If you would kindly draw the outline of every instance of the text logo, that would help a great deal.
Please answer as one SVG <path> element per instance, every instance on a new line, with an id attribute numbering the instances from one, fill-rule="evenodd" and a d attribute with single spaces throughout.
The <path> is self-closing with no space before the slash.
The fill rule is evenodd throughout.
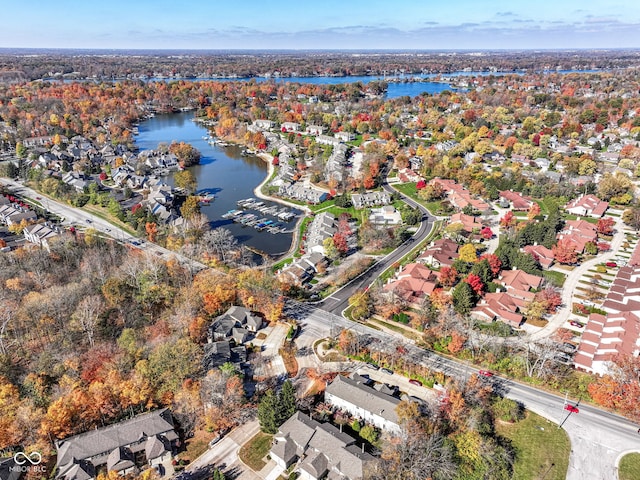
<path id="1" fill-rule="evenodd" d="M 18 465 L 24 465 L 27 463 L 34 466 L 40 464 L 42 460 L 42 457 L 40 453 L 35 451 L 28 455 L 23 452 L 17 452 L 14 456 L 14 462 Z"/>

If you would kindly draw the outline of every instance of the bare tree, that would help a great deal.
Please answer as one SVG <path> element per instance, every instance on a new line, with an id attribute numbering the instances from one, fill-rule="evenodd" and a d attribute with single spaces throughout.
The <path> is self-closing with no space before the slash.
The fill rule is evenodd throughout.
<path id="1" fill-rule="evenodd" d="M 95 329 L 101 312 L 103 311 L 105 306 L 101 296 L 97 295 L 91 295 L 81 300 L 76 308 L 72 318 L 77 322 L 84 332 L 91 347 L 95 346 L 94 345 Z"/>
<path id="2" fill-rule="evenodd" d="M 228 229 L 222 228 L 217 228 L 208 232 L 203 235 L 201 243 L 206 251 L 215 255 L 223 262 L 226 262 L 231 259 L 232 252 L 238 249 L 238 241 Z"/>

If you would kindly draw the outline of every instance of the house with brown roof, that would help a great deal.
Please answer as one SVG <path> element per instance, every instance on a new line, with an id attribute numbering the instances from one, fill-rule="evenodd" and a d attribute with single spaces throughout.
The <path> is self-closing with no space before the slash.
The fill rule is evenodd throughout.
<path id="1" fill-rule="evenodd" d="M 591 314 L 582 336 L 578 350 L 574 358 L 574 367 L 602 375 L 608 373 L 611 361 L 618 355 L 631 355 L 638 356 L 640 352 L 640 265 L 626 265 L 619 270 L 602 305 L 602 309 L 606 311 L 607 315 Z M 634 257 L 640 252 L 640 247 L 635 248 Z"/>
<path id="2" fill-rule="evenodd" d="M 444 266 L 451 266 L 458 257 L 458 251 L 459 245 L 451 239 L 444 238 L 432 242 L 427 250 L 417 258 L 418 261 L 436 268 L 440 268 Z"/>
<path id="3" fill-rule="evenodd" d="M 511 207 L 514 211 L 526 211 L 530 209 L 533 204 L 532 198 L 527 196 L 523 196 L 520 192 L 515 192 L 511 190 L 504 191 L 499 191 L 499 200 L 501 205 L 505 208 Z"/>
<path id="4" fill-rule="evenodd" d="M 386 292 L 391 292 L 400 297 L 410 305 L 415 307 L 419 307 L 423 299 L 427 296 L 431 294 L 437 285 L 437 274 L 419 262 L 406 265 L 401 271 L 396 274 L 396 278 L 392 280 L 382 289 Z"/>
<path id="5" fill-rule="evenodd" d="M 460 213 L 453 214 L 450 219 L 450 225 L 458 223 L 462 224 L 464 232 L 471 233 L 477 232 L 483 228 L 483 225 L 479 218 L 472 215 L 467 215 L 463 213 L 459 212 Z"/>
<path id="6" fill-rule="evenodd" d="M 584 220 L 579 219 L 577 220 L 570 220 L 566 222 L 563 230 L 559 232 L 556 238 L 559 240 L 563 239 L 567 240 L 577 253 L 583 253 L 585 249 L 586 244 L 592 242 L 597 242 L 598 238 L 597 230 L 596 226 Z"/>
<path id="7" fill-rule="evenodd" d="M 524 307 L 524 301 L 515 298 L 505 292 L 487 293 L 481 301 L 470 313 L 475 318 L 485 321 L 502 321 L 515 327 L 519 327 L 523 320 L 523 316 L 520 312 Z"/>
<path id="8" fill-rule="evenodd" d="M 589 316 L 588 322 L 582 335 L 578 350 L 573 360 L 575 367 L 584 370 L 601 375 L 608 373 L 610 364 L 616 355 L 637 356 L 640 352 L 640 317 L 632 312 L 627 311 L 618 313 L 605 315 L 593 313 Z"/>
<path id="9" fill-rule="evenodd" d="M 542 267 L 546 269 L 550 268 L 554 261 L 555 260 L 553 252 L 551 249 L 549 249 L 542 245 L 526 245 L 522 250 L 526 253 L 531 255 L 539 262 Z"/>
<path id="10" fill-rule="evenodd" d="M 505 287 L 506 293 L 515 298 L 516 298 L 528 301 L 532 300 L 535 294 L 531 291 L 539 288 L 544 278 L 530 274 L 518 269 L 514 269 L 512 270 L 503 270 L 495 281 L 493 282 L 501 284 Z"/>
<path id="11" fill-rule="evenodd" d="M 601 200 L 594 195 L 590 194 L 588 195 L 584 195 L 571 201 L 565 205 L 565 210 L 574 215 L 583 216 L 588 216 L 598 218 L 603 216 L 609 205 L 609 203 Z"/>
<path id="12" fill-rule="evenodd" d="M 439 185 L 447 195 L 449 202 L 455 207 L 461 210 L 469 205 L 474 209 L 482 212 L 490 209 L 490 206 L 482 200 L 474 197 L 463 185 L 459 184 L 454 180 L 448 179 L 434 178 L 430 183 L 430 185 Z"/>

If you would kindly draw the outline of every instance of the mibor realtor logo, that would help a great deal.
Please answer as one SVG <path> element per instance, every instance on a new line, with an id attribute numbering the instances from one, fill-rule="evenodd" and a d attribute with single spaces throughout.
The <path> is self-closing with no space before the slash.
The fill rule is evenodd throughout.
<path id="1" fill-rule="evenodd" d="M 39 452 L 35 451 L 27 455 L 25 452 L 18 452 L 14 454 L 13 459 L 15 464 L 9 468 L 10 472 L 21 473 L 28 472 L 26 471 L 45 473 L 47 468 L 41 464 L 42 460 L 42 456 Z"/>

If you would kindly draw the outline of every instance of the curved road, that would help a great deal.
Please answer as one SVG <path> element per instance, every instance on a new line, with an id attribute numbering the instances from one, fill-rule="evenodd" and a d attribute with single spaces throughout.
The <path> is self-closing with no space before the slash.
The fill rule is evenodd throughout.
<path id="1" fill-rule="evenodd" d="M 426 238 L 431 232 L 435 219 L 425 207 L 391 187 L 385 180 L 382 186 L 385 191 L 401 196 L 404 202 L 414 208 L 418 208 L 422 214 L 421 222 L 416 232 L 406 241 L 396 249 L 378 261 L 366 271 L 351 281 L 328 297 L 321 301 L 316 303 L 319 308 L 328 312 L 340 314 L 348 307 L 348 300 L 356 291 L 361 290 L 369 286 L 389 267 L 409 253 L 414 247 Z"/>

